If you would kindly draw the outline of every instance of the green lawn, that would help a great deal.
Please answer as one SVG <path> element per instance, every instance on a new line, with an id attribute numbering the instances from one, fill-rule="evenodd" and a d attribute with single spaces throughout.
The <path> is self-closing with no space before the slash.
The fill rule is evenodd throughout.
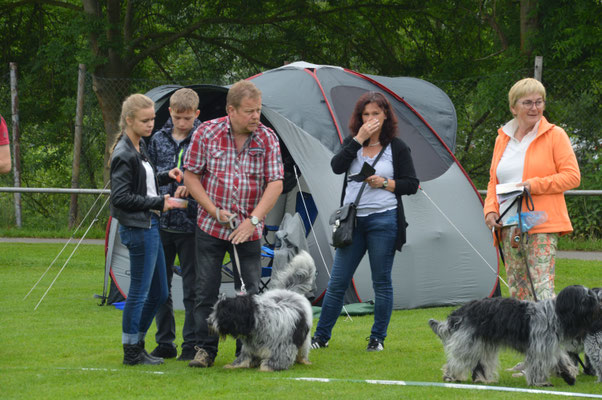
<path id="1" fill-rule="evenodd" d="M 445 361 L 442 346 L 427 325 L 428 318 L 444 319 L 452 307 L 394 311 L 385 350 L 379 353 L 366 353 L 365 348 L 373 316 L 353 317 L 352 321 L 341 318 L 336 327 L 329 348 L 311 351 L 312 365 L 297 365 L 287 372 L 261 373 L 255 370 L 226 370 L 220 367 L 233 360 L 234 341 L 229 339 L 222 343 L 215 367 L 210 369 L 192 369 L 182 362 L 169 360 L 162 366 L 123 367 L 120 339 L 122 313 L 111 306 L 100 307 L 93 295 L 102 293 L 104 258 L 102 246 L 84 245 L 79 248 L 36 312 L 32 310 L 72 250 L 68 248 L 29 298 L 22 299 L 61 249 L 63 245 L 43 244 L 0 244 L 0 399 L 112 399 L 116 398 L 183 399 L 229 398 L 234 399 L 262 399 L 363 398 L 384 399 L 390 398 L 431 399 L 541 399 L 550 395 L 460 389 L 430 386 L 369 384 L 364 380 L 381 380 L 441 384 L 441 367 Z M 602 286 L 602 263 L 559 259 L 557 265 L 557 288 L 577 283 L 593 286 Z M 602 384 L 596 383 L 594 377 L 580 376 L 576 386 L 570 387 L 558 378 L 553 378 L 554 387 L 546 390 L 595 394 L 602 397 Z M 521 355 L 505 351 L 501 358 L 500 382 L 497 386 L 527 389 L 524 378 L 512 378 L 504 369 L 520 361 Z M 330 382 L 297 381 L 293 378 L 331 378 Z M 147 349 L 153 349 L 154 326 L 147 340 Z M 183 311 L 177 313 L 178 330 L 183 322 Z"/>

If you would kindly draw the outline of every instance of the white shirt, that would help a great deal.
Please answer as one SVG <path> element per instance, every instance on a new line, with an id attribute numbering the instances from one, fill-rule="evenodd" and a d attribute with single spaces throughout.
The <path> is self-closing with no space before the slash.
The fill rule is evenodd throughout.
<path id="1" fill-rule="evenodd" d="M 142 160 L 142 164 L 145 169 L 146 175 L 147 198 L 148 197 L 157 197 L 158 195 L 155 183 L 155 178 L 153 169 L 149 162 Z"/>
<path id="2" fill-rule="evenodd" d="M 505 124 L 502 131 L 511 138 L 507 145 L 497 167 L 496 173 L 499 184 L 516 183 L 523 182 L 523 176 L 526 151 L 537 135 L 538 129 L 540 122 L 536 123 L 532 130 L 526 134 L 520 142 L 515 137 L 516 130 L 518 129 L 518 122 L 514 119 Z M 512 209 L 507 212 L 502 219 L 503 226 L 509 217 L 517 214 L 517 203 L 515 203 Z M 507 201 L 500 204 L 500 216 L 509 208 L 512 201 Z"/>
<path id="3" fill-rule="evenodd" d="M 393 209 L 397 207 L 397 201 L 394 193 L 388 191 L 381 188 L 376 188 L 366 185 L 359 202 L 357 206 L 357 216 L 362 217 L 381 212 Z M 391 146 L 388 144 L 378 162 L 374 167 L 377 175 L 389 179 L 393 179 L 393 162 Z M 371 158 L 363 155 L 363 148 L 360 148 L 357 153 L 357 157 L 353 161 L 349 169 L 349 174 L 359 173 L 364 162 L 366 162 L 372 165 L 377 155 Z M 354 202 L 361 187 L 363 182 L 348 181 L 345 195 L 344 204 Z"/>

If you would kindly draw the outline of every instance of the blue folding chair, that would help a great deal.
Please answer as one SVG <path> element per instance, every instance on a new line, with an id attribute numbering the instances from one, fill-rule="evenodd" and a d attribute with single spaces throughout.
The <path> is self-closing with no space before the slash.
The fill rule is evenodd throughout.
<path id="1" fill-rule="evenodd" d="M 267 234 L 270 232 L 276 232 L 280 227 L 275 225 L 270 225 L 264 224 L 264 238 L 265 244 L 261 248 L 261 254 L 262 258 L 268 259 L 267 265 L 262 265 L 261 278 L 259 285 L 259 293 L 261 293 L 268 288 L 269 283 L 271 280 L 272 268 L 274 256 L 274 244 L 269 242 L 267 239 Z"/>

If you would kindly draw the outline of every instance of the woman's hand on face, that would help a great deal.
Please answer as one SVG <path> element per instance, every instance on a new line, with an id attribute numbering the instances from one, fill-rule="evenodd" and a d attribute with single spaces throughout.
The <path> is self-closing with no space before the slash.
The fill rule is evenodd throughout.
<path id="1" fill-rule="evenodd" d="M 367 140 L 376 132 L 381 128 L 380 123 L 377 119 L 372 119 L 363 124 L 360 128 L 357 135 L 357 139 L 362 143 Z"/>
<path id="2" fill-rule="evenodd" d="M 492 230 L 494 229 L 498 229 L 502 228 L 502 225 L 496 221 L 499 219 L 499 214 L 494 212 L 491 212 L 486 215 L 485 220 L 487 227 Z"/>

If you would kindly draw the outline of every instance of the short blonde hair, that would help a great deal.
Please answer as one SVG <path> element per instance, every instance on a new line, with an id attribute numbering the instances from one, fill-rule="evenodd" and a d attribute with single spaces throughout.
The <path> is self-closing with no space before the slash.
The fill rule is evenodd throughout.
<path id="1" fill-rule="evenodd" d="M 187 88 L 177 89 L 170 98 L 170 107 L 172 111 L 176 112 L 197 111 L 199 103 L 199 98 L 197 93 L 193 89 Z"/>
<path id="2" fill-rule="evenodd" d="M 261 98 L 261 92 L 252 82 L 245 80 L 240 80 L 233 85 L 229 90 L 227 94 L 226 103 L 226 109 L 229 106 L 233 106 L 234 108 L 238 108 L 242 102 L 243 98 L 250 98 L 254 99 Z"/>
<path id="3" fill-rule="evenodd" d="M 509 107 L 514 107 L 519 99 L 523 97 L 527 96 L 531 94 L 537 94 L 541 95 L 544 101 L 546 100 L 546 92 L 545 88 L 542 83 L 537 80 L 533 78 L 527 78 L 520 80 L 513 85 L 508 94 Z"/>

